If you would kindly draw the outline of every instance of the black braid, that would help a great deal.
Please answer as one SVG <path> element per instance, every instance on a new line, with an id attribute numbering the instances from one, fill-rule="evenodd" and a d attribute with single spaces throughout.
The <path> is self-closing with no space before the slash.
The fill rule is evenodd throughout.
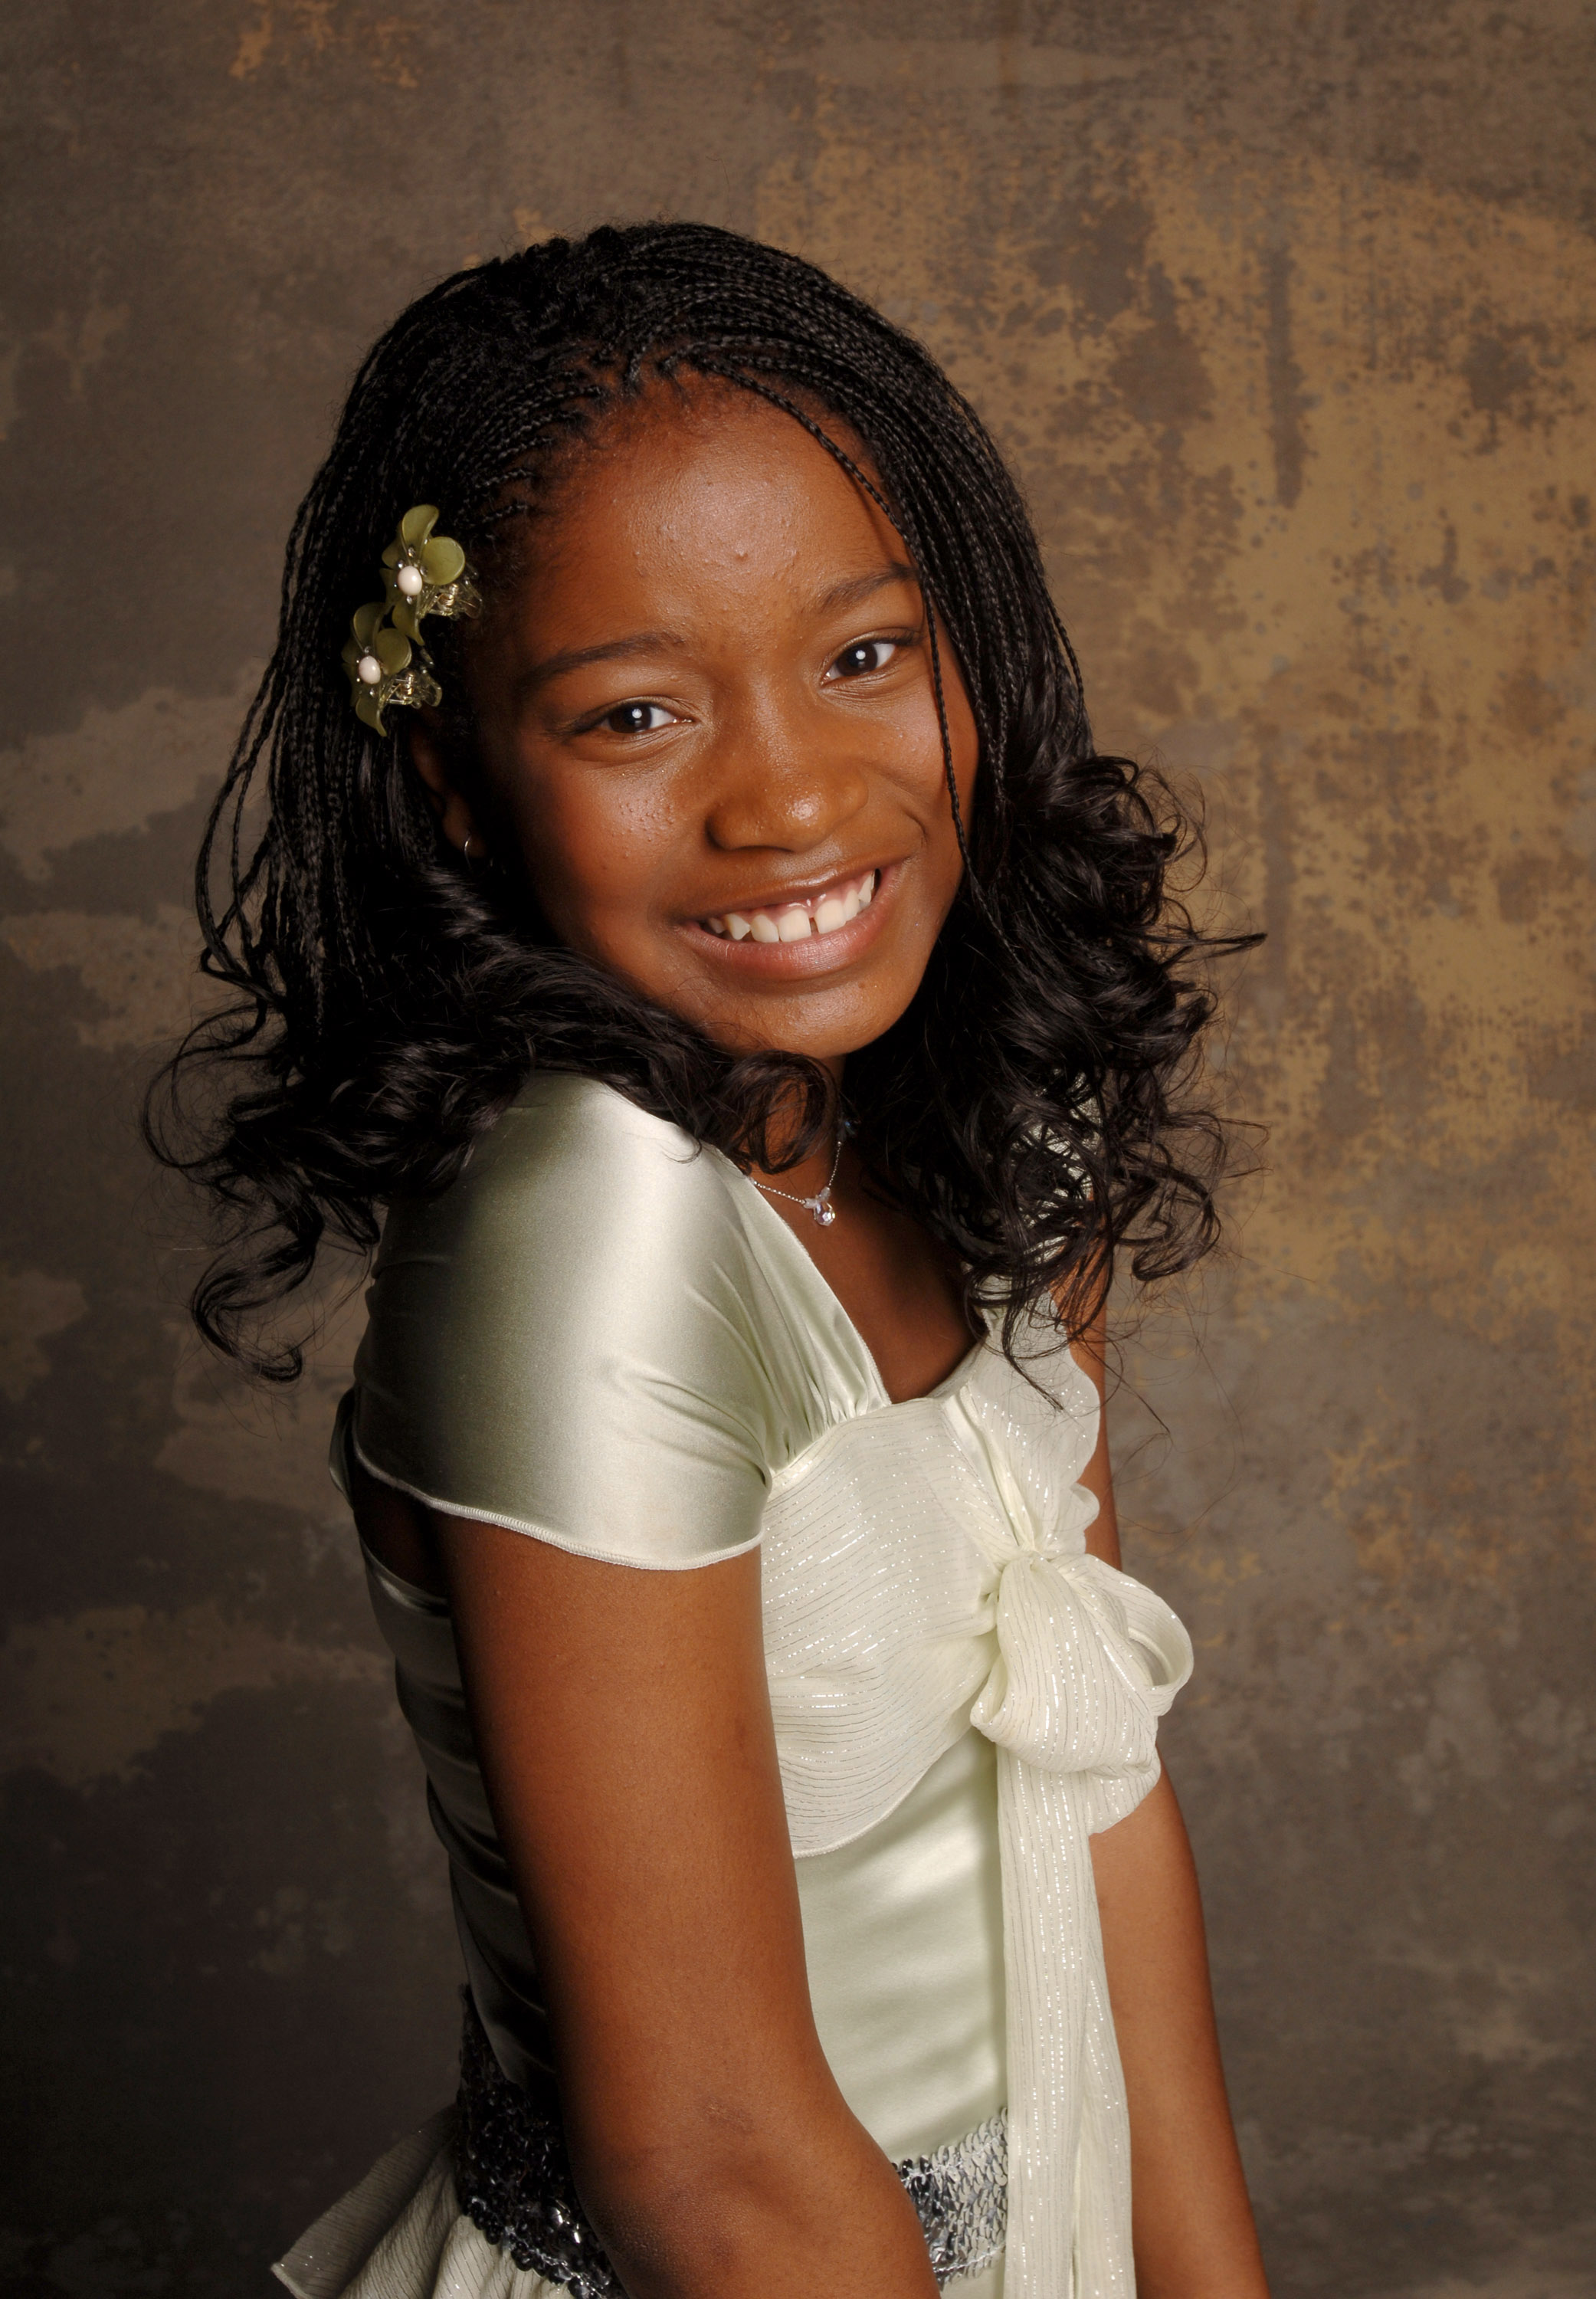
<path id="1" fill-rule="evenodd" d="M 209 1188 L 226 1216 L 224 1246 L 195 1291 L 194 1314 L 209 1338 L 278 1379 L 299 1371 L 298 1347 L 249 1339 L 262 1316 L 308 1279 L 327 1240 L 369 1250 L 382 1205 L 399 1193 L 440 1190 L 533 1066 L 583 1070 L 739 1158 L 773 1167 L 774 1114 L 798 1104 L 804 1120 L 785 1163 L 805 1155 L 830 1121 L 830 1080 L 799 1056 L 730 1054 L 559 944 L 509 881 L 475 880 L 441 839 L 409 759 L 402 710 L 378 739 L 354 720 L 338 652 L 399 517 L 418 499 L 436 502 L 488 588 L 515 580 L 552 490 L 617 409 L 681 377 L 757 394 L 803 426 L 896 527 L 922 581 L 945 774 L 964 870 L 961 890 L 909 1012 L 848 1064 L 847 1095 L 860 1148 L 884 1184 L 962 1259 L 973 1291 L 1006 1310 L 1005 1346 L 1024 1307 L 1055 1296 L 1071 1329 L 1095 1308 L 1117 1249 L 1145 1279 L 1187 1267 L 1214 1241 L 1221 1130 L 1187 1099 L 1195 1054 L 1211 1010 L 1200 961 L 1235 942 L 1203 936 L 1168 891 L 1168 873 L 1197 834 L 1155 775 L 1094 751 L 1076 664 L 1018 491 L 976 414 L 922 347 L 810 264 L 706 225 L 650 224 L 545 243 L 446 279 L 401 315 L 360 365 L 331 452 L 298 511 L 287 547 L 277 643 L 211 818 L 195 879 L 205 966 L 240 1001 L 194 1033 L 162 1077 L 170 1093 L 219 1072 L 229 1089 L 208 1124 L 153 1099 L 147 1123 L 159 1152 Z M 980 768 L 968 825 L 955 784 L 941 635 L 961 668 L 979 738 Z M 469 629 L 434 625 L 449 741 L 472 741 L 458 667 Z M 264 775 L 264 825 L 244 817 Z"/>

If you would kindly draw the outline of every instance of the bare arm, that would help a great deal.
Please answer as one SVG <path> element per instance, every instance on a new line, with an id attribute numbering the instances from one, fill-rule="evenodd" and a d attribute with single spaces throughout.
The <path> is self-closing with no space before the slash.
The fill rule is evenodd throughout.
<path id="1" fill-rule="evenodd" d="M 1198 1881 L 1181 1815 L 1167 1772 L 1131 1816 L 1091 1839 L 1111 2003 L 1129 2100 L 1132 2159 L 1133 2237 L 1138 2299 L 1267 2299 L 1267 2286 L 1229 2111 L 1214 2020 Z M 1121 1561 L 1105 1430 L 1100 1432 L 1097 1448 L 1082 1481 L 1100 1501 L 1099 1515 L 1087 1536 L 1090 1550 L 1117 1568 Z M 1103 1391 L 1101 1331 L 1076 1354 Z"/>
<path id="2" fill-rule="evenodd" d="M 584 2204 L 629 2293 L 641 2299 L 807 2299 L 815 2289 L 859 2289 L 877 2299 L 934 2299 L 935 2283 L 920 2224 L 889 2162 L 846 2107 L 821 2051 L 810 2013 L 797 1890 L 766 1691 L 757 1553 L 691 1571 L 650 1572 L 595 1563 L 490 1524 L 435 1518 L 486 1787 L 550 2003 L 573 2167 Z"/>

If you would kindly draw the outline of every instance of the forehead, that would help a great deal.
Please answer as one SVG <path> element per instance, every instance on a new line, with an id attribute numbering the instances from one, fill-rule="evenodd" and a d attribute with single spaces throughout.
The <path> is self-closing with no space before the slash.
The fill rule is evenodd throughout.
<path id="1" fill-rule="evenodd" d="M 795 418 L 754 394 L 718 381 L 674 380 L 651 384 L 640 397 L 614 408 L 569 466 L 540 527 L 539 555 L 550 567 L 601 558 L 616 573 L 622 561 L 657 568 L 671 559 L 685 559 L 704 572 L 784 558 L 790 561 L 848 560 L 849 570 L 903 554 L 892 525 L 837 460 Z M 841 423 L 816 410 L 814 416 L 846 454 L 869 472 L 866 451 Z"/>

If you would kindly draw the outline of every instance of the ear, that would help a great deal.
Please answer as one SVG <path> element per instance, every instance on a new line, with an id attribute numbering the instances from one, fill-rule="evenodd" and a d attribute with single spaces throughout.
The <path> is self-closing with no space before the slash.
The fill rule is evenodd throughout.
<path id="1" fill-rule="evenodd" d="M 418 715 L 408 728 L 410 759 L 425 787 L 428 802 L 446 840 L 463 853 L 468 840 L 475 838 L 480 847 L 484 843 L 474 809 L 451 777 L 435 728 L 428 723 L 429 715 Z"/>

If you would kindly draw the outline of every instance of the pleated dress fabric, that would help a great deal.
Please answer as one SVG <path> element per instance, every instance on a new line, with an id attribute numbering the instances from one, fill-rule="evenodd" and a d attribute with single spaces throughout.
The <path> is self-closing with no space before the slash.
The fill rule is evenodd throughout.
<path id="1" fill-rule="evenodd" d="M 593 1558 L 645 1570 L 689 1570 L 760 1546 L 767 1672 L 819 2033 L 844 2097 L 893 2160 L 935 2155 L 1007 2108 L 1006 2245 L 1000 2263 L 977 2256 L 952 2288 L 967 2299 L 1130 2299 L 1129 2137 L 1091 1877 L 1088 1836 L 1128 1814 L 1157 1780 L 1156 1724 L 1192 1667 L 1187 1634 L 1160 1598 L 1085 1551 L 1096 1503 L 1078 1482 L 1097 1439 L 1094 1389 L 1040 1327 L 1024 1374 L 984 1342 L 932 1394 L 894 1406 L 859 1335 L 786 1222 L 728 1161 L 591 1079 L 533 1079 L 442 1198 L 391 1212 L 368 1299 L 370 1319 L 334 1450 L 440 1510 L 500 1523 Z M 471 1994 L 500 2069 L 535 2097 L 557 2097 L 541 1993 L 470 1743 L 446 1608 L 367 1559 L 369 1581 L 450 1863 Z M 554 2299 L 458 2209 L 446 2120 L 402 2145 L 301 2240 L 277 2271 L 307 2299 Z"/>

